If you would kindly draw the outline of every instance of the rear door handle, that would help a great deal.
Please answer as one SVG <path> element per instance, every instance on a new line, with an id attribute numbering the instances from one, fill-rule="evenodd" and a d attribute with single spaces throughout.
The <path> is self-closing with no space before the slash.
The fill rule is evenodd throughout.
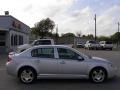
<path id="1" fill-rule="evenodd" d="M 65 64 L 65 61 L 61 61 L 60 64 Z"/>

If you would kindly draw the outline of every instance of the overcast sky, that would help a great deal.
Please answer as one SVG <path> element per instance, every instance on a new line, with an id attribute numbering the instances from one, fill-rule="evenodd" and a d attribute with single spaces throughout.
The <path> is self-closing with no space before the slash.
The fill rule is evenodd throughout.
<path id="1" fill-rule="evenodd" d="M 117 31 L 117 22 L 120 21 L 120 0 L 2 0 L 0 3 L 0 14 L 3 15 L 4 13 L 4 11 L 9 11 L 11 15 L 23 22 L 31 27 L 33 27 L 36 22 L 38 22 L 43 19 L 49 17 L 57 24 L 58 24 L 60 34 L 63 33 L 71 32 L 76 34 L 76 32 L 82 32 L 82 34 L 94 34 L 94 15 L 96 12 L 97 18 L 97 35 L 104 35 L 108 36 L 111 35 Z"/>

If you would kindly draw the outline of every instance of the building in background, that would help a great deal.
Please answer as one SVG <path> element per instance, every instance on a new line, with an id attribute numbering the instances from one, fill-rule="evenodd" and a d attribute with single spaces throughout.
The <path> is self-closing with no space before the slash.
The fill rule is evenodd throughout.
<path id="1" fill-rule="evenodd" d="M 7 11 L 6 10 L 5 15 L 0 15 L 0 53 L 3 53 L 8 52 L 14 50 L 16 50 L 16 48 L 19 44 L 20 45 L 24 44 L 29 43 L 29 39 L 30 27 L 25 24 L 14 17 L 8 14 L 10 13 Z"/>

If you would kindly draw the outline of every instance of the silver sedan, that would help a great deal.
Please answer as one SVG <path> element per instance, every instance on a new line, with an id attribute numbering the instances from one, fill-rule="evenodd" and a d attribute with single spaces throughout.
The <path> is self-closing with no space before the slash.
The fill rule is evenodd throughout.
<path id="1" fill-rule="evenodd" d="M 20 53 L 18 53 L 11 55 L 8 56 L 8 60 L 6 63 L 7 70 L 8 74 L 12 75 L 13 76 L 18 77 L 21 82 L 26 84 L 34 82 L 37 78 L 85 78 L 89 79 L 93 82 L 98 83 L 100 83 L 106 80 L 106 79 L 114 77 L 116 72 L 116 67 L 109 61 L 108 60 L 96 57 L 92 57 L 85 55 L 82 53 L 72 48 L 66 46 L 60 45 L 45 45 L 43 46 L 35 46 L 24 51 Z"/>

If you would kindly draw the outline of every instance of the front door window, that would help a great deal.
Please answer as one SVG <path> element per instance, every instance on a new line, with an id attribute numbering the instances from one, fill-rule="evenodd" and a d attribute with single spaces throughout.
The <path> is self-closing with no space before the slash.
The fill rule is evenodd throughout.
<path id="1" fill-rule="evenodd" d="M 62 48 L 58 48 L 58 54 L 60 59 L 70 59 L 75 60 L 73 59 L 78 59 L 78 57 L 79 55 L 71 50 Z"/>

